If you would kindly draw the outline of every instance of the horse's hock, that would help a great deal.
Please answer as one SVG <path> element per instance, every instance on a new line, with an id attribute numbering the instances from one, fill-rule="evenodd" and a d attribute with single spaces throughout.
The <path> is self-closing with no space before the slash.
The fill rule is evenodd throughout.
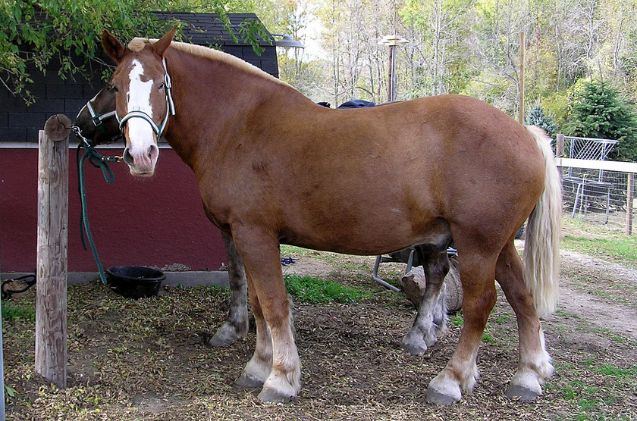
<path id="1" fill-rule="evenodd" d="M 442 293 L 445 297 L 448 312 L 455 312 L 461 309 L 463 300 L 462 289 L 458 268 L 458 262 L 456 257 L 449 258 L 450 268 L 448 274 L 446 275 L 443 287 L 444 289 Z M 425 292 L 426 278 L 422 267 L 418 266 L 413 268 L 401 278 L 400 283 L 403 291 L 407 297 L 418 310 L 422 298 Z"/>

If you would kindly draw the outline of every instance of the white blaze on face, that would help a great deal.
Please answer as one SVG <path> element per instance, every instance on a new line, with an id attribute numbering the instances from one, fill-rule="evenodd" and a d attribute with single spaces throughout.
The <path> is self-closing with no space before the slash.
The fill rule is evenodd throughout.
<path id="1" fill-rule="evenodd" d="M 132 68 L 129 74 L 130 81 L 128 99 L 128 112 L 135 111 L 141 111 L 153 118 L 151 102 L 151 92 L 153 84 L 152 79 L 141 81 L 144 71 L 142 63 L 137 60 L 132 60 Z M 147 154 L 150 146 L 155 144 L 155 134 L 150 124 L 142 118 L 132 118 L 127 121 L 129 145 L 129 151 L 137 163 L 139 157 L 144 162 L 147 158 Z"/>

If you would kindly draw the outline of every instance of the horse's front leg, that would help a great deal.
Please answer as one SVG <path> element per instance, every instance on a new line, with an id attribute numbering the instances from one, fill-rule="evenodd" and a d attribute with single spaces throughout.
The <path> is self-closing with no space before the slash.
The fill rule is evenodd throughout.
<path id="1" fill-rule="evenodd" d="M 224 323 L 217 331 L 213 337 L 208 340 L 208 345 L 218 347 L 229 346 L 238 340 L 246 337 L 249 327 L 249 323 L 247 305 L 247 281 L 243 262 L 236 249 L 233 240 L 228 234 L 222 233 L 224 244 L 229 257 L 229 265 L 228 269 L 229 277 L 229 284 L 231 291 L 230 307 L 227 319 Z"/>
<path id="2" fill-rule="evenodd" d="M 259 395 L 260 400 L 268 402 L 284 402 L 296 397 L 301 388 L 300 379 L 300 361 L 294 339 L 292 322 L 289 316 L 289 304 L 282 274 L 278 239 L 274 235 L 244 226 L 233 228 L 233 236 L 238 251 L 244 261 L 249 283 L 249 291 L 257 328 L 257 342 L 254 355 L 248 363 L 238 381 L 239 385 L 248 379 L 254 384 L 254 380 L 263 382 L 263 387 Z M 271 367 L 267 367 L 267 359 L 271 354 Z M 254 304 L 258 302 L 258 309 Z M 271 339 L 271 344 L 267 343 Z"/>

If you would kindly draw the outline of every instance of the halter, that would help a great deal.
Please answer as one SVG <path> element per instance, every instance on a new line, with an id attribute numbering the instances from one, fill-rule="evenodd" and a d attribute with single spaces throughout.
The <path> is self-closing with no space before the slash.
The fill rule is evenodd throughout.
<path id="1" fill-rule="evenodd" d="M 121 120 L 116 113 L 116 117 L 119 123 L 120 131 L 127 121 L 133 118 L 141 118 L 150 124 L 157 137 L 160 138 L 166 126 L 170 114 L 173 116 L 176 114 L 171 92 L 171 79 L 168 73 L 165 58 L 163 58 L 162 63 L 165 71 L 164 82 L 165 96 L 167 107 L 167 112 L 160 126 L 158 126 L 148 114 L 142 111 L 137 110 L 128 112 Z"/>
<path id="2" fill-rule="evenodd" d="M 102 125 L 103 121 L 114 116 L 116 116 L 116 111 L 114 110 L 104 114 L 100 115 L 96 113 L 92 105 L 92 100 L 89 100 L 86 104 L 86 106 L 89 112 L 94 125 L 97 126 Z"/>

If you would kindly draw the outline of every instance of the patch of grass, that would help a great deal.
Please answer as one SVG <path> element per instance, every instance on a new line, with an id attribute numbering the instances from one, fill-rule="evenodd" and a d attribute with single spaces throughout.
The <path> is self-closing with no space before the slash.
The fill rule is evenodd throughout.
<path id="1" fill-rule="evenodd" d="M 493 343 L 495 342 L 495 338 L 490 334 L 485 332 L 482 336 L 482 341 L 485 343 Z"/>
<path id="2" fill-rule="evenodd" d="M 562 248 L 575 251 L 593 256 L 609 258 L 613 260 L 628 263 L 634 266 L 637 265 L 637 237 L 617 234 L 610 234 L 604 238 L 593 238 L 568 234 L 562 238 Z"/>
<path id="3" fill-rule="evenodd" d="M 2 301 L 2 319 L 6 321 L 12 321 L 18 319 L 22 319 L 31 321 L 35 321 L 35 308 L 30 304 L 18 304 L 14 302 L 10 301 Z"/>
<path id="4" fill-rule="evenodd" d="M 632 379 L 637 377 L 637 365 L 631 367 L 625 368 L 614 366 L 610 364 L 605 364 L 598 367 L 595 367 L 594 371 L 598 372 L 598 373 L 603 375 L 610 376 L 618 378 L 628 378 Z"/>
<path id="5" fill-rule="evenodd" d="M 499 314 L 495 317 L 494 322 L 497 324 L 505 324 L 509 322 L 512 318 L 511 314 L 507 313 L 501 313 L 503 314 Z"/>
<path id="6" fill-rule="evenodd" d="M 595 333 L 599 335 L 604 336 L 612 340 L 613 342 L 623 344 L 629 344 L 634 341 L 634 346 L 637 346 L 637 341 L 632 340 L 607 328 L 593 327 L 592 330 Z"/>
<path id="7" fill-rule="evenodd" d="M 325 303 L 329 302 L 348 303 L 355 303 L 371 297 L 371 293 L 361 289 L 347 286 L 333 281 L 311 276 L 290 275 L 286 275 L 285 278 L 286 287 L 290 293 L 300 301 L 308 303 Z"/>
<path id="8" fill-rule="evenodd" d="M 457 313 L 456 315 L 455 313 L 451 319 L 451 322 L 454 327 L 462 327 L 464 323 L 463 317 L 462 314 Z"/>

